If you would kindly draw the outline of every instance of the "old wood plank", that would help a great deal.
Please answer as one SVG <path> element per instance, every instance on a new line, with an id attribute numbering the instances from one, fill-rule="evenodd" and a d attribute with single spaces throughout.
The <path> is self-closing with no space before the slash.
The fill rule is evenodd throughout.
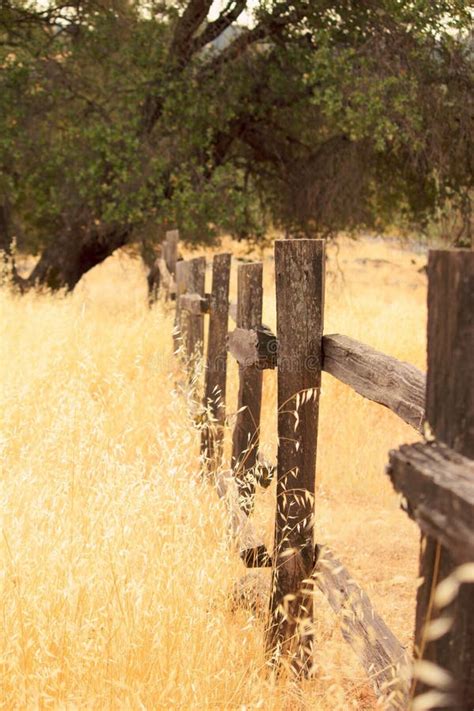
<path id="1" fill-rule="evenodd" d="M 188 285 L 190 270 L 190 263 L 186 260 L 181 260 L 176 265 L 176 299 L 175 314 L 174 331 L 173 335 L 175 350 L 177 351 L 183 347 L 184 336 L 183 327 L 183 311 L 181 305 L 181 301 L 180 297 L 188 291 Z"/>
<path id="2" fill-rule="evenodd" d="M 418 431 L 422 431 L 424 414 L 424 404 L 426 379 L 424 374 L 416 367 L 380 352 L 347 336 L 339 335 L 328 335 L 323 337 L 323 370 L 329 373 L 354 389 L 360 395 L 387 407 Z M 267 329 L 248 330 L 237 328 L 229 334 L 229 351 L 240 363 L 267 368 L 275 367 L 278 344 L 276 337 Z"/>
<path id="3" fill-rule="evenodd" d="M 452 251 L 430 251 L 428 265 L 428 363 L 426 409 L 427 419 L 432 435 L 465 457 L 474 458 L 474 255 L 471 251 Z M 424 581 L 418 589 L 415 634 L 415 654 L 447 670 L 454 680 L 451 697 L 442 708 L 454 708 L 467 711 L 474 708 L 474 584 L 462 585 L 455 600 L 445 614 L 453 618 L 452 628 L 437 640 L 427 640 L 427 629 L 434 611 L 432 601 L 436 585 L 455 570 L 457 563 L 447 549 L 433 537 L 423 537 L 420 554 L 420 575 Z M 430 689 L 427 685 L 415 679 L 413 695 Z"/>
<path id="4" fill-rule="evenodd" d="M 227 350 L 226 343 L 228 324 L 229 292 L 231 261 L 231 255 L 227 253 L 214 256 L 212 271 L 212 290 L 208 301 L 210 314 L 205 375 L 204 397 L 203 402 L 206 420 L 203 424 L 201 436 L 201 454 L 205 460 L 209 471 L 215 471 L 221 463 L 225 421 L 226 403 Z"/>
<path id="5" fill-rule="evenodd" d="M 339 620 L 343 637 L 353 649 L 366 672 L 378 696 L 390 702 L 390 708 L 403 710 L 407 709 L 410 672 L 410 661 L 407 652 L 374 608 L 367 594 L 353 578 L 345 567 L 326 546 L 317 547 L 317 560 L 310 579 L 325 596 Z"/>
<path id="6" fill-rule="evenodd" d="M 474 251 L 430 251 L 428 269 L 429 284 L 428 363 L 426 410 L 427 419 L 434 437 L 466 456 L 474 460 Z"/>
<path id="7" fill-rule="evenodd" d="M 314 543 L 313 539 L 316 454 L 320 387 L 321 382 L 325 252 L 323 240 L 276 240 L 275 250 L 278 356 L 278 439 L 276 513 L 275 522 L 273 582 L 270 604 L 270 620 L 267 631 L 267 650 L 276 661 L 286 658 L 297 673 L 307 673 L 312 666 L 313 648 L 312 614 L 314 597 L 299 594 L 302 581 L 310 576 L 314 560 Z"/>
<path id="8" fill-rule="evenodd" d="M 424 374 L 414 366 L 382 353 L 377 350 L 344 335 L 335 334 L 323 336 L 323 370 L 350 386 L 360 395 L 387 407 L 418 431 L 422 431 L 425 406 L 426 378 Z"/>
<path id="9" fill-rule="evenodd" d="M 247 329 L 237 328 L 228 335 L 228 349 L 230 353 L 237 361 L 241 365 L 246 367 L 255 366 L 261 369 L 274 369 L 277 364 L 277 341 L 276 337 L 269 328 L 262 325 L 254 329 Z"/>
<path id="10" fill-rule="evenodd" d="M 185 312 L 185 337 L 186 355 L 190 362 L 201 357 L 203 353 L 204 333 L 204 324 L 203 315 Z M 196 257 L 188 261 L 189 267 L 187 282 L 187 292 L 204 297 L 205 293 L 206 257 Z"/>
<path id="11" fill-rule="evenodd" d="M 174 277 L 176 273 L 176 266 L 178 258 L 179 232 L 178 230 L 168 230 L 166 233 L 163 245 L 163 257 L 165 261 L 168 272 Z"/>
<path id="12" fill-rule="evenodd" d="M 417 443 L 412 445 L 404 445 L 398 450 L 391 452 L 387 471 L 396 490 L 406 498 L 408 514 L 417 521 L 424 533 L 433 536 L 447 548 L 458 563 L 474 561 L 474 461 L 461 455 L 440 443 Z"/>
<path id="13" fill-rule="evenodd" d="M 256 367 L 239 365 L 239 388 L 236 420 L 233 433 L 232 448 L 232 468 L 235 474 L 240 494 L 242 509 L 248 513 L 252 510 L 255 490 L 255 481 L 252 473 L 257 461 L 259 441 L 259 436 L 262 390 L 262 371 Z M 252 329 L 260 325 L 262 320 L 262 308 L 263 294 L 262 281 L 263 267 L 262 263 L 247 263 L 238 266 L 238 281 L 237 326 L 242 329 Z"/>

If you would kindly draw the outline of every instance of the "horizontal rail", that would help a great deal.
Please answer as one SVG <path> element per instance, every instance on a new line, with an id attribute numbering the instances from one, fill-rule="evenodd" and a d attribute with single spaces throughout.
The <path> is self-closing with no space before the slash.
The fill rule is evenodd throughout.
<path id="1" fill-rule="evenodd" d="M 390 696 L 392 701 L 391 709 L 407 709 L 410 671 L 410 659 L 405 649 L 374 608 L 367 594 L 352 577 L 349 572 L 326 546 L 316 546 L 317 559 L 311 578 L 327 599 L 329 604 L 340 620 L 342 636 L 355 652 L 379 696 Z"/>
<path id="2" fill-rule="evenodd" d="M 230 353 L 237 361 L 241 365 L 246 367 L 255 366 L 261 369 L 272 369 L 276 367 L 277 363 L 277 340 L 273 333 L 265 325 L 255 329 L 249 329 L 237 328 L 228 335 L 228 349 Z"/>
<path id="3" fill-rule="evenodd" d="M 422 432 L 424 420 L 425 406 L 426 376 L 416 367 L 380 352 L 375 349 L 347 336 L 335 334 L 323 336 L 323 370 L 351 387 L 360 395 L 388 408 L 417 431 Z M 241 365 L 272 368 L 276 366 L 278 346 L 277 338 L 269 329 L 263 327 L 256 330 L 236 329 L 228 336 L 229 350 Z"/>
<path id="4" fill-rule="evenodd" d="M 323 337 L 323 370 L 351 387 L 359 394 L 388 408 L 420 433 L 423 427 L 425 407 L 426 376 L 416 367 L 380 352 L 373 348 L 346 336 L 336 334 Z"/>
<path id="5" fill-rule="evenodd" d="M 303 586 L 313 583 L 326 598 L 330 606 L 338 617 L 343 637 L 352 648 L 366 672 L 378 696 L 387 698 L 389 695 L 392 701 L 391 709 L 406 709 L 411 664 L 408 653 L 375 609 L 367 594 L 352 577 L 345 567 L 326 546 L 316 546 L 317 559 L 311 577 Z M 248 567 L 267 567 L 271 562 L 271 558 L 260 536 L 256 534 L 245 514 L 240 510 L 234 496 L 228 511 L 232 514 L 232 526 L 240 543 L 241 556 Z M 246 531 L 243 541 L 239 533 Z M 252 547 L 246 548 L 252 542 Z M 221 497 L 226 495 L 219 493 Z"/>
<path id="6" fill-rule="evenodd" d="M 387 472 L 395 489 L 405 497 L 407 504 L 407 511 L 425 533 L 439 541 L 447 548 L 458 563 L 474 561 L 474 461 L 464 457 L 444 445 L 436 443 L 418 443 L 411 445 L 404 445 L 398 450 L 390 452 Z"/>

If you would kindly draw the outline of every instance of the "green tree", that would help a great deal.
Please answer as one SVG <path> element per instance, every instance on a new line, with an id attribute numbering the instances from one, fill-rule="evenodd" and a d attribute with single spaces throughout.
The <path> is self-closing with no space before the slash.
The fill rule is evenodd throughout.
<path id="1" fill-rule="evenodd" d="M 238 234 L 262 234 L 265 216 L 294 234 L 326 234 L 334 230 L 373 226 L 382 227 L 401 214 L 418 225 L 451 200 L 466 203 L 472 183 L 472 48 L 467 40 L 470 24 L 469 4 L 458 0 L 405 3 L 394 0 L 291 2 L 261 0 L 248 27 L 240 23 L 248 2 L 229 0 L 216 20 L 209 19 L 212 1 L 99 0 L 54 2 L 39 7 L 26 0 L 6 0 L 0 10 L 0 235 L 6 251 L 14 234 L 22 245 L 40 254 L 37 265 L 23 285 L 45 284 L 52 288 L 73 288 L 84 273 L 118 249 L 144 233 L 150 225 L 178 225 L 185 237 L 199 242 L 208 239 L 218 227 Z"/>

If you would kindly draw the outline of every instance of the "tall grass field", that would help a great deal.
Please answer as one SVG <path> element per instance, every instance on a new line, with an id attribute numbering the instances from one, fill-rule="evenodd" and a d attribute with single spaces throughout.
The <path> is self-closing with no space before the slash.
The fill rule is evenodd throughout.
<path id="1" fill-rule="evenodd" d="M 296 686 L 290 679 L 271 677 L 265 663 L 263 638 L 265 619 L 251 610 L 236 608 L 231 600 L 234 584 L 246 571 L 228 540 L 225 508 L 200 475 L 199 432 L 193 423 L 193 407 L 182 368 L 172 352 L 173 307 L 169 302 L 147 309 L 145 279 L 140 261 L 120 253 L 89 273 L 72 295 L 29 294 L 20 298 L 4 288 L 0 293 L 1 344 L 0 613 L 0 709 L 144 709 L 337 710 L 378 708 L 366 675 L 340 633 L 337 621 L 323 596 L 316 598 L 316 677 Z M 417 579 L 419 531 L 402 511 L 384 471 L 390 449 L 417 439 L 416 433 L 387 410 L 363 399 L 329 375 L 323 375 L 317 469 L 316 534 L 318 542 L 328 543 L 362 586 L 403 644 L 411 645 Z M 328 247 L 325 332 L 347 334 L 425 370 L 426 330 L 426 277 L 420 270 L 427 257 L 393 243 L 364 239 Z M 265 371 L 261 433 L 261 452 L 272 461 L 276 455 L 276 372 Z M 254 519 L 271 547 L 275 502 L 274 486 L 258 492 Z M 271 250 L 249 256 L 264 259 L 264 322 L 275 328 L 274 268 Z M 232 424 L 237 406 L 237 366 L 229 362 L 227 460 Z M 230 288 L 235 299 L 235 265 Z"/>

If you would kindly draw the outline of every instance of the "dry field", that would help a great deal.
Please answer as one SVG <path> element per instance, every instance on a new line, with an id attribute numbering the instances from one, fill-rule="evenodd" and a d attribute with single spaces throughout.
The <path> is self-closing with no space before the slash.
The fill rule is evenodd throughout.
<path id="1" fill-rule="evenodd" d="M 361 668 L 340 634 L 325 600 L 317 598 L 317 678 L 297 689 L 290 681 L 275 682 L 265 673 L 262 620 L 243 610 L 233 611 L 229 598 L 234 583 L 244 571 L 237 555 L 227 546 L 225 515 L 221 503 L 199 477 L 198 432 L 192 427 L 183 376 L 171 350 L 172 311 L 164 306 L 146 309 L 144 275 L 138 262 L 120 254 L 89 274 L 72 297 L 28 295 L 22 299 L 1 291 L 1 479 L 0 483 L 1 563 L 0 709 L 214 709 L 317 710 L 374 709 L 376 703 Z M 327 375 L 323 379 L 317 476 L 317 539 L 329 543 L 361 584 L 402 642 L 411 643 L 417 571 L 418 533 L 402 511 L 384 472 L 388 449 L 416 439 L 415 433 L 388 411 L 357 396 Z M 364 240 L 329 249 L 325 331 L 347 334 L 425 369 L 425 277 L 417 271 L 425 258 L 393 244 Z M 273 459 L 276 445 L 276 374 L 267 370 L 264 380 L 264 406 L 261 436 L 263 453 Z M 255 518 L 271 543 L 274 492 L 272 488 L 258 495 Z M 270 252 L 265 252 L 265 322 L 274 325 L 273 265 Z M 236 366 L 231 365 L 228 404 L 230 425 L 236 401 Z"/>

